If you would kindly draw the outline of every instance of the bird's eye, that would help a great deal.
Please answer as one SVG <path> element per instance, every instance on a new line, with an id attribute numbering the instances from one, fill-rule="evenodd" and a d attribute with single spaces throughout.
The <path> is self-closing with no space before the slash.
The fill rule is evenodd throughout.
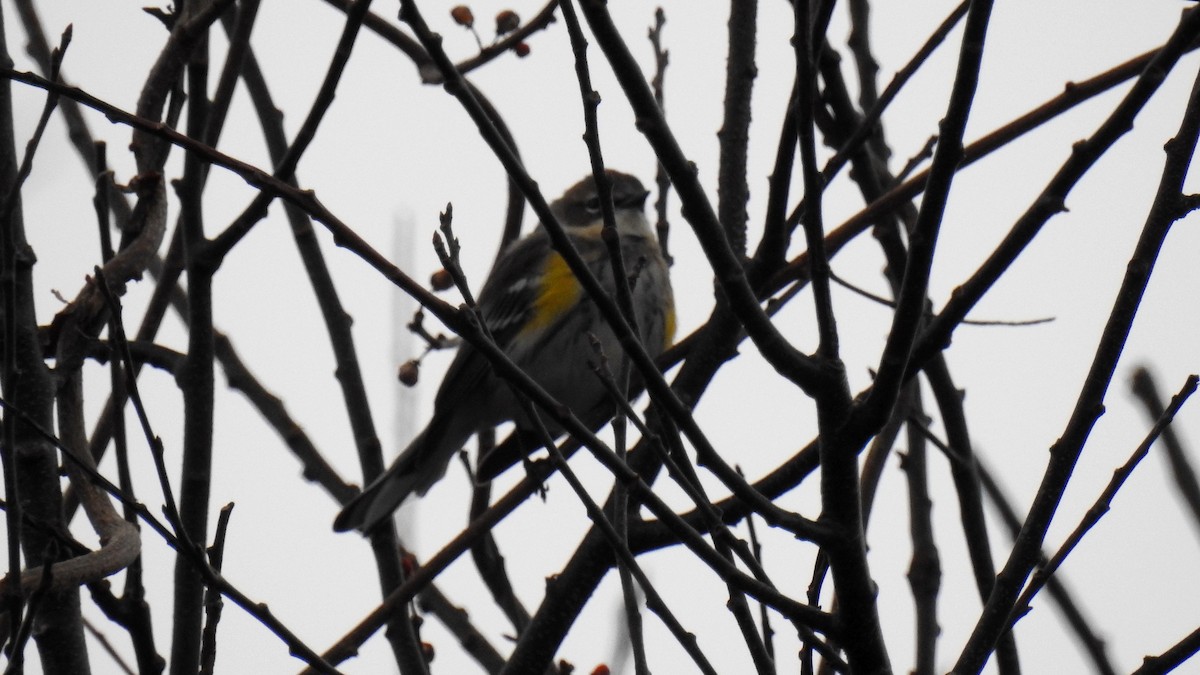
<path id="1" fill-rule="evenodd" d="M 586 211 L 593 214 L 600 213 L 601 209 L 599 197 L 591 197 L 585 201 L 583 205 Z"/>

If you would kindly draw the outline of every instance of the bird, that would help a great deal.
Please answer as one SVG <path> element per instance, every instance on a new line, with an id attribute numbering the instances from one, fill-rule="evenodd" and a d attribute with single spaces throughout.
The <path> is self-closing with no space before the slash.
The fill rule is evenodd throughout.
<path id="1" fill-rule="evenodd" d="M 597 360 L 591 336 L 595 336 L 611 365 L 619 363 L 625 352 L 608 323 L 552 243 L 543 223 L 505 248 L 477 295 L 482 320 L 498 346 L 551 396 L 585 420 L 607 419 L 615 407 L 604 385 L 588 364 Z M 413 493 L 423 496 L 444 474 L 451 459 L 476 432 L 513 420 L 520 435 L 532 434 L 533 425 L 522 414 L 510 386 L 494 373 L 487 359 L 468 343 L 461 344 L 437 392 L 431 421 L 382 474 L 345 505 L 334 521 L 334 530 L 370 532 L 389 517 Z M 649 193 L 635 176 L 607 168 L 607 176 L 625 270 L 628 274 L 639 337 L 650 357 L 657 357 L 671 344 L 675 329 L 674 299 L 666 260 L 643 210 Z M 548 207 L 608 296 L 616 297 L 616 284 L 608 245 L 600 238 L 603 225 L 600 194 L 593 176 L 588 174 Z M 489 469 L 495 475 L 520 459 L 519 455 Z M 542 415 L 552 435 L 563 431 Z"/>

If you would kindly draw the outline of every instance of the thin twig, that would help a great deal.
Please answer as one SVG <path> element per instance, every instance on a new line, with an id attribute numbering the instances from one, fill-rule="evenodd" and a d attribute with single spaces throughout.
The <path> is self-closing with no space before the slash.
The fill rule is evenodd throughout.
<path id="1" fill-rule="evenodd" d="M 648 39 L 651 44 L 655 60 L 655 73 L 651 81 L 655 101 L 660 110 L 665 110 L 665 81 L 666 71 L 669 64 L 669 51 L 663 48 L 662 34 L 666 22 L 664 10 L 659 6 L 655 11 L 655 22 L 648 31 Z M 655 180 L 658 194 L 655 204 L 656 221 L 655 228 L 659 246 L 664 258 L 669 266 L 674 265 L 669 250 L 669 241 L 670 227 L 667 215 L 671 181 L 662 165 L 658 163 Z"/>
<path id="2" fill-rule="evenodd" d="M 101 647 L 105 654 L 109 656 L 120 670 L 128 675 L 135 675 L 135 671 L 121 656 L 105 635 L 89 621 L 85 618 L 83 622 L 85 628 L 97 642 Z"/>
<path id="3" fill-rule="evenodd" d="M 902 457 L 901 467 L 907 479 L 910 521 L 909 530 L 912 543 L 912 554 L 907 576 L 914 602 L 915 654 L 913 675 L 933 675 L 936 668 L 937 640 L 941 631 L 937 618 L 937 601 L 941 583 L 942 569 L 932 521 L 933 502 L 930 497 L 927 458 L 927 445 L 921 430 L 910 424 L 906 425 L 907 451 Z M 909 400 L 901 404 L 911 416 L 922 417 L 921 390 L 918 379 L 908 383 L 902 397 Z"/>
<path id="4" fill-rule="evenodd" d="M 1200 628 L 1197 628 L 1170 648 L 1157 656 L 1149 656 L 1145 657 L 1143 665 L 1134 671 L 1132 675 L 1163 675 L 1173 671 L 1179 666 L 1194 656 L 1200 649 Z"/>
<path id="5" fill-rule="evenodd" d="M 223 603 L 221 594 L 211 587 L 205 589 L 205 609 L 206 617 L 202 635 L 200 659 L 200 675 L 213 675 L 217 650 L 217 630 L 223 610 Z M 210 564 L 218 574 L 222 568 L 226 534 L 233 506 L 231 503 L 221 507 L 212 545 L 207 552 Z"/>
<path id="6" fill-rule="evenodd" d="M 761 625 L 762 635 L 761 640 L 769 658 L 774 662 L 775 654 L 773 638 L 775 633 L 770 623 L 770 614 L 765 605 L 760 605 L 760 613 L 759 620 Z M 750 516 L 744 520 L 746 525 L 752 553 L 757 562 L 762 566 L 763 554 L 763 548 L 757 536 L 754 517 Z M 742 473 L 741 466 L 735 466 L 739 473 Z"/>
<path id="7" fill-rule="evenodd" d="M 1055 317 L 1044 317 L 1035 319 L 1013 320 L 980 320 L 964 319 L 962 325 L 988 326 L 1008 326 L 1021 327 L 1039 325 L 1055 321 Z M 860 296 L 886 307 L 895 308 L 895 303 L 891 300 L 871 292 L 844 279 L 835 273 L 831 272 L 830 277 L 835 283 Z"/>
<path id="8" fill-rule="evenodd" d="M 755 59 L 758 0 L 744 0 L 731 3 L 727 31 L 728 56 L 726 62 L 722 125 L 718 131 L 720 154 L 718 162 L 718 215 L 734 253 L 741 257 L 746 255 L 749 189 L 747 169 L 752 92 L 757 70 Z"/>
<path id="9" fill-rule="evenodd" d="M 1200 483 L 1186 451 L 1173 426 L 1167 426 L 1162 433 L 1162 441 L 1176 486 L 1188 509 L 1193 524 L 1200 528 Z M 1165 411 L 1153 377 L 1146 367 L 1138 367 L 1131 378 L 1131 390 L 1140 401 L 1151 420 L 1156 420 L 1162 416 Z"/>
<path id="10" fill-rule="evenodd" d="M 1146 436 L 1123 465 L 1117 469 L 1106 487 L 1075 528 L 1048 562 L 1039 565 L 1013 606 L 1011 623 L 1015 624 L 1029 610 L 1032 599 L 1040 590 L 1087 534 L 1111 508 L 1113 499 L 1137 466 L 1148 453 L 1152 445 L 1169 426 L 1182 407 L 1195 391 L 1200 377 L 1191 374 L 1181 389 L 1172 398 L 1170 403 L 1160 415 Z"/>
<path id="11" fill-rule="evenodd" d="M 33 626 L 48 592 L 52 589 L 54 582 L 54 560 L 48 557 L 42 569 L 40 579 L 30 595 L 24 618 L 16 625 L 16 629 L 11 638 L 11 649 L 8 663 L 4 671 L 4 675 L 20 675 L 23 671 L 23 665 L 25 648 L 32 633 Z"/>
<path id="12" fill-rule="evenodd" d="M 525 631 L 530 621 L 530 616 L 528 611 L 514 592 L 503 556 L 493 535 L 489 530 L 471 548 L 471 555 L 481 578 L 491 594 L 493 600 L 505 615 L 518 635 Z M 473 491 L 471 504 L 468 515 L 470 521 L 478 518 L 489 506 L 492 482 L 477 483 Z M 484 452 L 485 446 L 481 441 L 480 452 Z"/>
<path id="13" fill-rule="evenodd" d="M 418 603 L 422 610 L 437 616 L 443 624 L 457 639 L 464 650 L 488 673 L 494 675 L 500 673 L 504 665 L 504 658 L 490 643 L 485 635 L 473 624 L 467 611 L 454 605 L 435 584 L 430 584 L 418 595 Z"/>

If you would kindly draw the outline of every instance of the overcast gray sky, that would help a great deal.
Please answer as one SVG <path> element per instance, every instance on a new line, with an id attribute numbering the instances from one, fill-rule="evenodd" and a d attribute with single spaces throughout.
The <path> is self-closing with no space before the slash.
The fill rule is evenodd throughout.
<path id="1" fill-rule="evenodd" d="M 1050 447 L 1063 429 L 1157 184 L 1164 142 L 1175 132 L 1198 62 L 1186 57 L 1126 136 L 1079 185 L 1030 249 L 972 317 L 1008 321 L 1053 317 L 1052 323 L 1029 327 L 962 327 L 946 355 L 965 396 L 976 450 L 1022 508 L 1036 489 Z M 494 256 L 504 204 L 504 174 L 455 100 L 438 87 L 422 87 L 410 61 L 365 31 L 315 143 L 298 168 L 299 182 L 380 251 L 404 250 L 412 276 L 424 280 L 437 264 L 428 240 L 446 203 L 451 201 L 469 278 L 478 286 Z M 240 395 L 219 388 L 213 508 L 236 502 L 225 558 L 226 576 L 319 650 L 331 644 L 377 604 L 379 595 L 369 548 L 359 537 L 329 531 L 337 506 L 319 487 L 301 480 L 298 464 Z M 1154 451 L 1117 498 L 1114 509 L 1069 561 L 1063 573 L 1104 635 L 1119 669 L 1130 669 L 1195 628 L 1198 547 L 1194 528 L 1181 515 L 1162 460 Z M 278 205 L 216 276 L 216 318 L 251 369 L 274 391 L 348 481 L 361 480 L 324 329 Z M 1063 0 L 996 4 L 968 142 L 1058 93 L 1067 81 L 1084 79 L 1163 42 L 1185 3 Z M 1194 216 L 1177 224 L 1157 268 L 1108 401 L 1047 541 L 1058 544 L 1150 426 L 1127 393 L 1126 380 L 1133 366 L 1147 362 L 1171 393 L 1198 367 L 1197 264 L 1200 237 Z M 1128 87 L 1104 95 L 959 174 L 951 194 L 929 291 L 936 308 L 981 262 L 1070 152 L 1071 144 L 1093 132 Z M 529 170 L 550 199 L 588 171 L 579 98 L 565 27 L 561 21 L 531 38 L 528 58 L 504 57 L 470 76 L 508 121 Z M 698 419 L 723 455 L 757 478 L 812 438 L 811 402 L 778 380 L 748 342 L 700 403 Z M 39 256 L 36 298 L 43 323 L 60 308 L 51 289 L 72 296 L 98 259 L 89 177 L 54 121 L 23 196 L 29 236 Z M 667 118 L 714 200 L 728 8 L 724 3 L 664 0 L 671 62 L 667 82 Z M 57 1 L 40 7 L 51 37 L 73 22 L 75 35 L 63 68 L 70 82 L 129 111 L 166 35 L 136 2 Z M 315 0 L 264 0 L 252 41 L 290 133 L 295 133 L 318 87 L 342 26 L 342 14 Z M 388 283 L 321 233 L 330 265 L 350 314 L 375 416 L 390 453 L 398 449 L 396 364 L 391 342 L 396 325 Z M 587 526 L 581 506 L 559 478 L 545 502 L 532 500 L 496 530 L 520 596 L 536 608 L 546 576 L 561 568 Z M 885 474 L 871 524 L 870 551 L 890 653 L 898 673 L 912 664 L 911 601 L 904 575 L 910 556 L 905 483 L 894 458 Z M 666 551 L 643 559 L 651 578 L 721 672 L 745 672 L 748 662 L 715 577 L 686 555 Z M 752 239 L 760 227 L 778 129 L 791 79 L 789 3 L 762 2 L 750 165 Z M 931 478 L 943 568 L 941 666 L 949 668 L 974 623 L 979 605 L 957 526 L 957 507 L 944 458 L 931 456 Z M 961 31 L 955 31 L 884 117 L 895 170 L 920 149 L 944 113 Z M 607 163 L 651 181 L 655 161 L 597 48 L 590 51 Z M 882 87 L 956 3 L 878 3 L 872 25 Z M 852 391 L 867 386 L 888 326 L 889 310 L 837 287 L 834 297 Z M 297 672 L 301 665 L 256 621 L 231 606 L 221 619 L 220 672 Z M 456 465 L 412 514 L 414 547 L 423 559 L 435 553 L 466 521 L 468 479 Z M 686 224 L 675 212 L 671 237 L 681 337 L 702 322 L 712 307 L 711 274 Z M 1046 601 L 1016 631 L 1027 672 L 1083 672 L 1087 666 Z M 619 593 L 610 578 L 558 655 L 585 671 L 612 658 Z M 504 651 L 506 626 L 466 560 L 458 562 L 440 583 Z M 146 534 L 147 584 L 161 650 L 169 650 L 172 553 L 153 535 Z M 143 378 L 152 420 L 177 468 L 181 435 L 179 395 L 167 375 L 149 371 Z M 813 547 L 769 535 L 765 562 L 783 589 L 801 595 L 809 580 Z M 262 138 L 243 91 L 238 91 L 220 148 L 268 169 Z M 214 169 L 204 204 L 210 233 L 227 224 L 255 194 L 239 178 Z M 866 236 L 833 260 L 838 276 L 886 295 L 878 246 Z M 655 3 L 609 3 L 647 73 L 652 62 L 646 34 Z M 91 130 L 106 141 L 120 182 L 132 177 L 128 130 L 89 113 Z M 474 38 L 450 21 L 444 3 L 422 2 L 426 17 L 457 59 L 474 53 Z M 651 664 L 662 672 L 687 672 L 687 659 L 654 618 L 647 619 Z M 474 672 L 435 620 L 426 622 L 424 637 L 438 648 L 436 672 Z M 825 223 L 836 225 L 863 205 L 843 174 L 826 195 Z M 805 350 L 814 348 L 811 305 L 801 297 L 778 321 Z M 343 668 L 348 673 L 385 672 L 392 656 L 380 634 Z M 41 109 L 43 94 L 17 85 L 17 144 L 22 147 Z M 448 353 L 426 360 L 414 415 L 423 423 Z M 486 38 L 494 13 L 507 7 L 531 18 L 539 2 L 473 3 Z M 161 497 L 145 455 L 138 469 L 139 497 L 156 511 Z M 816 517 L 815 480 L 781 502 Z M 607 491 L 603 472 L 582 455 L 574 462 L 599 498 Z M 797 641 L 777 620 L 780 670 L 789 673 Z M 1199 437 L 1200 419 L 1193 403 L 1177 420 L 1185 441 Z M 146 283 L 131 285 L 125 302 L 133 318 L 152 290 Z M 4 4 L 10 49 L 26 43 L 10 4 Z M 160 340 L 183 351 L 186 335 L 172 318 Z M 992 521 L 998 562 L 1006 556 L 1007 539 Z M 373 10 L 394 20 L 397 4 L 379 1 Z M 108 379 L 98 368 L 88 368 L 97 392 Z M 844 7 L 829 34 L 846 35 Z M 214 64 L 220 63 L 225 44 L 214 39 Z M 13 53 L 18 69 L 32 68 L 23 53 Z"/>

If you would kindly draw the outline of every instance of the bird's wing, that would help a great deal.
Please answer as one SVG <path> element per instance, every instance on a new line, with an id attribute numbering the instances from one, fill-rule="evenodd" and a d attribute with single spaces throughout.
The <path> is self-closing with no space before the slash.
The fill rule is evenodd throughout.
<path id="1" fill-rule="evenodd" d="M 560 255 L 552 251 L 547 255 L 549 248 L 545 233 L 539 231 L 514 243 L 497 265 L 479 293 L 478 304 L 485 323 L 498 346 L 506 351 L 518 334 L 526 333 L 526 337 L 535 342 L 553 328 L 583 296 L 582 288 Z M 438 395 L 439 406 L 445 392 L 465 392 L 474 390 L 491 372 L 490 363 L 469 344 L 464 343 L 449 368 Z"/>
<path id="2" fill-rule="evenodd" d="M 479 294 L 479 307 L 485 323 L 500 348 L 506 348 L 529 321 L 546 284 L 547 252 L 549 248 L 544 232 L 538 231 L 513 244 L 498 263 Z"/>

